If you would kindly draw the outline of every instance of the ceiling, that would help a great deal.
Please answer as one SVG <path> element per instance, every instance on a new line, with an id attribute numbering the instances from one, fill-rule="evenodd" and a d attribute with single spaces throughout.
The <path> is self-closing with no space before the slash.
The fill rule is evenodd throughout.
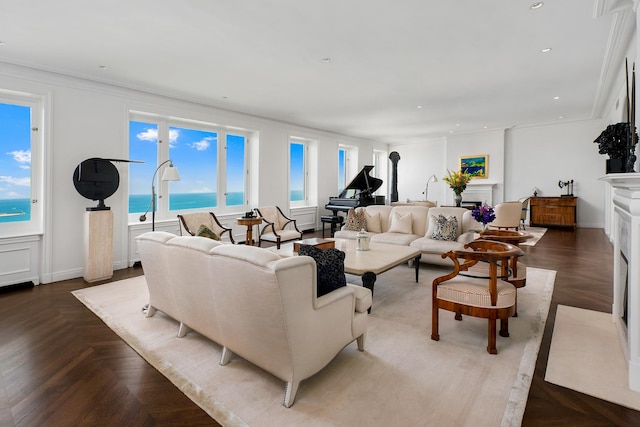
<path id="1" fill-rule="evenodd" d="M 401 0 L 114 0 L 104 1 L 68 0 L 0 1 L 0 61 L 128 87 L 264 117 L 388 143 L 412 143 L 459 133 L 587 119 L 602 116 L 609 92 L 618 93 L 625 52 L 617 46 L 626 47 L 635 21 L 632 0 L 546 0 L 538 10 L 530 7 L 534 0 L 450 1 Z"/>

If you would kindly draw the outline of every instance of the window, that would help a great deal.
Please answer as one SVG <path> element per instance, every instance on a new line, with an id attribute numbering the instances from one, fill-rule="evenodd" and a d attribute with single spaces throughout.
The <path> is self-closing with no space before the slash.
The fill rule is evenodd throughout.
<path id="1" fill-rule="evenodd" d="M 0 235 L 18 235 L 30 233 L 41 233 L 43 229 L 42 222 L 43 215 L 42 208 L 42 186 L 40 181 L 43 175 L 42 154 L 43 141 L 40 128 L 40 118 L 42 114 L 41 102 L 35 97 L 0 93 Z"/>
<path id="2" fill-rule="evenodd" d="M 290 141 L 290 174 L 289 178 L 290 184 L 290 202 L 304 202 L 306 199 L 306 155 L 307 151 L 305 142 Z"/>
<path id="3" fill-rule="evenodd" d="M 245 155 L 246 137 L 242 135 L 237 135 L 227 134 L 226 139 L 226 181 L 225 185 L 226 189 L 225 193 L 227 206 L 242 206 L 249 203 L 245 198 L 246 172 L 245 162 L 246 158 Z"/>
<path id="4" fill-rule="evenodd" d="M 342 192 L 347 184 L 346 181 L 347 159 L 347 150 L 344 148 L 339 148 L 338 153 L 338 195 Z"/>
<path id="5" fill-rule="evenodd" d="M 387 157 L 386 152 L 382 151 L 374 150 L 373 153 L 373 163 L 374 168 L 372 172 L 374 177 L 378 178 L 383 180 L 383 184 L 387 179 Z M 386 187 L 384 184 L 373 194 L 378 195 L 386 195 Z"/>
<path id="6" fill-rule="evenodd" d="M 216 208 L 223 211 L 227 208 L 239 208 L 243 211 L 248 204 L 247 189 L 247 146 L 248 134 L 236 131 L 231 132 L 223 127 L 205 123 L 194 123 L 190 121 L 132 113 L 129 128 L 130 160 L 144 160 L 145 164 L 131 163 L 129 171 L 129 214 L 135 214 L 147 211 L 151 203 L 151 180 L 158 165 L 170 159 L 179 172 L 180 181 L 164 182 L 159 179 L 165 166 L 157 173 L 156 190 L 157 198 L 156 218 L 173 218 L 182 211 L 193 209 L 211 209 Z"/>

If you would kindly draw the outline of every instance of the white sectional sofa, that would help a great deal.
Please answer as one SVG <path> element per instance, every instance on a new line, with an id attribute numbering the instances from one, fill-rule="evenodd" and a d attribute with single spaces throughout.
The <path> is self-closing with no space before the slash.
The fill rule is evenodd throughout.
<path id="1" fill-rule="evenodd" d="M 316 263 L 312 257 L 304 256 L 282 258 L 271 251 L 252 246 L 224 244 L 204 237 L 176 236 L 166 232 L 157 231 L 141 234 L 136 239 L 149 291 L 148 317 L 153 315 L 158 309 L 180 322 L 178 336 L 184 336 L 191 328 L 223 346 L 220 365 L 228 364 L 234 353 L 287 382 L 283 406 L 289 407 L 293 404 L 299 383 L 322 369 L 347 345 L 355 340 L 359 350 L 363 351 L 368 322 L 368 309 L 371 305 L 371 292 L 363 287 L 349 284 L 317 298 Z"/>
<path id="2" fill-rule="evenodd" d="M 469 209 L 457 207 L 431 207 L 401 204 L 396 206 L 378 205 L 371 205 L 356 209 L 363 210 L 367 213 L 367 230 L 373 242 L 403 245 L 419 248 L 422 252 L 421 262 L 425 263 L 449 266 L 454 266 L 449 258 L 442 259 L 441 254 L 452 250 L 464 250 L 464 244 L 475 239 L 475 230 L 481 229 L 482 225 L 474 220 Z M 432 216 L 438 217 L 438 215 L 455 216 L 458 224 L 457 234 L 455 240 L 437 240 L 433 238 L 433 224 L 430 225 Z M 407 229 L 397 232 L 392 229 L 392 220 L 394 215 L 404 216 L 411 212 L 411 230 Z M 334 234 L 334 238 L 355 239 L 357 234 L 356 230 L 345 230 L 346 224 Z M 375 223 L 379 217 L 379 228 Z"/>

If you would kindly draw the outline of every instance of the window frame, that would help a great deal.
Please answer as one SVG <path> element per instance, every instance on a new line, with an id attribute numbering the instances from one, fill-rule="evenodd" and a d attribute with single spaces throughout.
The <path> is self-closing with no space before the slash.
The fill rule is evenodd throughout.
<path id="1" fill-rule="evenodd" d="M 158 142 L 156 166 L 170 159 L 170 144 L 160 141 L 169 141 L 169 128 L 174 127 L 216 133 L 217 145 L 217 166 L 215 188 L 217 206 L 208 206 L 189 209 L 170 209 L 170 200 L 171 194 L 169 182 L 161 181 L 159 172 L 156 183 L 157 204 L 155 216 L 156 222 L 174 219 L 179 214 L 197 211 L 213 211 L 219 215 L 248 211 L 251 199 L 250 188 L 251 177 L 250 168 L 250 154 L 249 145 L 253 135 L 252 131 L 235 127 L 219 125 L 213 123 L 144 112 L 136 110 L 129 110 L 127 125 L 128 150 L 130 154 L 130 121 L 144 122 L 158 126 Z M 226 206 L 227 180 L 227 170 L 226 157 L 227 135 L 241 136 L 244 138 L 243 205 Z M 139 224 L 140 212 L 129 213 L 129 195 L 128 193 L 127 202 L 128 223 L 133 224 Z M 189 167 L 175 162 L 174 166 L 180 171 L 181 167 Z M 129 180 L 131 180 L 131 169 L 129 169 Z"/>
<path id="2" fill-rule="evenodd" d="M 296 137 L 289 137 L 289 154 L 288 185 L 289 183 L 288 196 L 290 207 L 298 207 L 307 206 L 309 203 L 309 156 L 310 152 L 309 150 L 311 141 L 304 138 Z M 291 147 L 293 144 L 302 145 L 303 149 L 303 160 L 302 164 L 303 170 L 302 172 L 303 176 L 303 195 L 302 200 L 296 201 L 291 200 L 291 192 L 292 188 L 291 181 L 292 177 L 291 170 L 292 165 L 291 162 Z"/>
<path id="3" fill-rule="evenodd" d="M 0 238 L 17 237 L 31 235 L 42 235 L 44 231 L 45 188 L 44 183 L 45 170 L 44 166 L 45 152 L 45 146 L 44 142 L 45 136 L 44 121 L 45 113 L 45 101 L 43 96 L 34 94 L 0 90 L 0 103 L 21 106 L 30 108 L 30 174 L 30 187 L 29 191 L 30 209 L 30 219 L 26 221 L 8 222 L 0 223 Z"/>

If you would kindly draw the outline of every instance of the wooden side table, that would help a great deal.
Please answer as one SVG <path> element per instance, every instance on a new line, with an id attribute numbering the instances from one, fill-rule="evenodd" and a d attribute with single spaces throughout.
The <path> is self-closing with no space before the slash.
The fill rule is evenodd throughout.
<path id="1" fill-rule="evenodd" d="M 254 225 L 258 225 L 262 223 L 263 219 L 262 217 L 258 217 L 250 218 L 241 217 L 237 219 L 238 225 L 243 225 L 247 227 L 245 245 L 253 246 L 253 233 L 252 233 Z"/>

